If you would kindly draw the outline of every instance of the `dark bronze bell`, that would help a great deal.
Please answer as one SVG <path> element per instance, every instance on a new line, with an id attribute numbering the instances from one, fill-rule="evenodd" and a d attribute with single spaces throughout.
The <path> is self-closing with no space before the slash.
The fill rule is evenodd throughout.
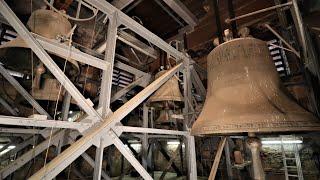
<path id="1" fill-rule="evenodd" d="M 160 113 L 159 117 L 157 118 L 155 122 L 157 123 L 155 124 L 165 124 L 176 123 L 172 121 L 171 120 L 169 113 L 170 110 L 164 109 L 166 110 L 161 110 Z"/>
<path id="2" fill-rule="evenodd" d="M 50 10 L 40 9 L 33 12 L 30 17 L 27 23 L 27 26 L 32 32 L 48 39 L 56 39 L 59 37 L 66 37 L 71 30 L 71 24 L 66 18 L 59 14 Z M 1 62 L 10 69 L 16 71 L 28 74 L 32 73 L 32 58 L 33 60 L 33 67 L 35 68 L 40 61 L 37 57 L 31 50 L 21 37 L 18 36 L 17 38 L 6 43 L 0 46 L 0 52 Z M 77 75 L 79 71 L 79 67 L 77 62 L 73 59 L 68 59 L 65 73 L 71 76 Z M 65 59 L 54 54 L 50 54 L 55 61 L 59 67 L 63 68 Z"/>
<path id="3" fill-rule="evenodd" d="M 250 132 L 256 133 L 271 132 L 310 131 L 320 130 L 320 125 L 318 119 L 297 104 L 280 90 L 280 80 L 277 72 L 270 55 L 266 42 L 253 38 L 239 38 L 224 43 L 215 48 L 208 56 L 208 87 L 206 100 L 201 113 L 192 128 L 191 133 L 194 135 L 217 134 L 228 134 Z"/>
<path id="4" fill-rule="evenodd" d="M 42 84 L 39 88 L 35 88 L 30 92 L 34 99 L 39 100 L 57 101 L 58 98 L 58 101 L 62 101 L 63 100 L 63 96 L 65 92 L 64 88 L 63 87 L 60 91 L 60 84 L 58 80 L 56 79 L 54 79 L 44 78 L 44 80 Z"/>
<path id="5" fill-rule="evenodd" d="M 31 74 L 33 67 L 34 77 L 33 86 L 30 92 L 36 100 L 62 101 L 64 93 L 63 87 L 59 94 L 60 85 L 58 80 L 52 78 L 52 76 L 48 74 L 50 71 L 46 69 L 37 57 L 31 50 L 21 37 L 18 36 L 17 38 L 4 44 L 0 46 L 0 53 L 1 61 L 4 65 L 10 69 L 27 74 Z M 30 17 L 27 23 L 27 27 L 31 30 L 30 31 L 43 37 L 49 39 L 54 40 L 58 38 L 66 37 L 71 30 L 71 24 L 66 18 L 59 14 L 50 10 L 40 9 L 33 12 Z M 68 59 L 66 65 L 65 71 L 67 75 L 73 77 L 79 73 L 79 67 L 77 62 L 72 59 Z M 65 58 L 59 56 L 54 54 L 50 54 L 60 68 L 63 69 L 65 62 Z M 45 78 L 41 77 L 46 73 Z"/>
<path id="6" fill-rule="evenodd" d="M 176 125 L 177 122 L 175 118 L 171 117 L 172 114 L 174 114 L 172 108 L 171 110 L 168 103 L 167 103 L 163 106 L 165 107 L 161 110 L 160 111 L 159 117 L 155 120 L 156 124 L 163 125 Z"/>

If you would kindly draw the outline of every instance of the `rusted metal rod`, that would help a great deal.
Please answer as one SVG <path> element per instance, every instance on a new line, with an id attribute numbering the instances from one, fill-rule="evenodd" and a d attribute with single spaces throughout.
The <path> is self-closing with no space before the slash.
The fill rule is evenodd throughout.
<path id="1" fill-rule="evenodd" d="M 232 23 L 230 22 L 234 21 L 244 18 L 254 15 L 265 12 L 280 8 L 292 5 L 292 2 L 287 2 L 289 3 L 286 3 L 278 5 L 273 6 L 263 9 L 256 11 L 246 14 L 235 17 L 230 19 L 231 18 L 228 18 L 224 21 L 227 23 Z"/>
<path id="2" fill-rule="evenodd" d="M 320 28 L 318 27 L 311 27 L 311 29 L 318 31 L 320 31 Z"/>
<path id="3" fill-rule="evenodd" d="M 278 38 L 293 52 L 296 56 L 300 58 L 300 53 L 291 46 L 285 39 L 281 37 L 281 35 L 277 32 L 268 24 L 264 24 L 265 27 L 269 30 Z"/>

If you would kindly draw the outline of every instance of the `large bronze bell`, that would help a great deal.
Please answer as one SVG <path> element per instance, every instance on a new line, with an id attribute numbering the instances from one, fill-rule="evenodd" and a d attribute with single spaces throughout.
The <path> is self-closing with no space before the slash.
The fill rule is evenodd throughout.
<path id="1" fill-rule="evenodd" d="M 70 22 L 66 18 L 59 14 L 50 10 L 40 9 L 33 12 L 30 17 L 27 23 L 27 26 L 32 32 L 49 39 L 57 39 L 57 37 L 66 37 L 70 32 L 72 28 Z M 10 69 L 29 74 L 32 68 L 31 60 L 33 56 L 34 67 L 36 67 L 39 60 L 35 54 L 31 52 L 28 46 L 19 35 L 17 38 L 4 44 L 0 46 L 0 52 L 1 62 L 6 65 Z M 69 59 L 66 68 L 66 74 L 73 76 L 79 73 L 79 69 L 78 64 L 75 60 Z M 61 68 L 64 66 L 65 58 L 62 58 L 53 54 L 52 53 L 52 57 L 55 61 Z"/>
<path id="2" fill-rule="evenodd" d="M 300 131 L 313 131 L 320 130 L 320 125 L 318 119 L 301 107 L 288 97 L 280 89 L 280 80 L 272 60 L 265 42 L 254 38 L 239 38 L 224 43 L 215 48 L 208 56 L 208 88 L 206 100 L 202 111 L 192 128 L 191 132 L 193 135 L 216 134 L 229 134 L 247 132 L 277 132 Z"/>
<path id="3" fill-rule="evenodd" d="M 161 102 L 166 101 L 181 102 L 183 101 L 183 97 L 181 93 L 179 88 L 179 84 L 178 79 L 174 76 L 171 78 L 164 84 L 149 98 L 149 102 Z M 155 78 L 157 78 L 164 74 L 168 70 L 162 70 L 156 74 Z"/>

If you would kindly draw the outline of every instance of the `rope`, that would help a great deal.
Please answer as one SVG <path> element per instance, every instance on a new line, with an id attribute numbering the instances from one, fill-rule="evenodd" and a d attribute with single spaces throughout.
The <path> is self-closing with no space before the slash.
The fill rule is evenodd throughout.
<path id="1" fill-rule="evenodd" d="M 33 95 L 34 93 L 34 63 L 33 52 L 30 48 L 31 58 L 31 89 Z M 36 161 L 35 156 L 36 158 L 35 152 L 35 148 L 37 141 L 36 142 L 36 137 L 35 132 L 32 136 L 33 140 L 33 144 L 32 149 L 33 149 L 32 154 L 33 164 L 36 164 Z M 32 13 L 33 6 L 33 2 L 31 1 L 30 0 L 31 12 Z M 35 110 L 34 106 L 32 106 L 32 110 L 33 114 L 35 114 Z M 35 26 L 35 21 L 33 21 L 33 26 Z M 33 125 L 32 129 L 34 130 L 35 128 Z M 32 164 L 31 163 L 30 169 L 32 168 Z M 33 168 L 34 170 L 34 165 Z"/>
<path id="2" fill-rule="evenodd" d="M 98 13 L 98 9 L 93 10 L 92 8 L 93 14 L 94 15 L 88 18 L 75 18 L 63 13 L 57 9 L 46 0 L 43 0 L 45 4 L 51 8 L 52 10 L 68 19 L 75 21 L 87 21 L 91 20 L 96 17 Z"/>
<path id="3" fill-rule="evenodd" d="M 74 30 L 70 33 L 69 46 L 69 53 L 66 59 L 65 60 L 64 66 L 63 69 L 63 73 L 65 73 L 66 67 L 66 65 L 71 56 L 72 40 L 72 38 L 75 28 L 71 28 Z M 47 159 L 48 155 L 51 142 L 52 139 L 54 124 L 51 128 L 50 133 L 48 145 L 45 156 L 44 164 L 43 168 L 47 167 L 46 166 Z M 54 114 L 53 120 L 56 120 L 57 110 L 59 99 L 61 92 L 62 88 L 62 84 L 60 82 L 59 92 L 57 97 L 55 109 Z"/>
<path id="4" fill-rule="evenodd" d="M 70 179 L 71 170 L 72 166 L 72 162 L 69 166 L 68 170 L 67 179 L 68 180 Z"/>

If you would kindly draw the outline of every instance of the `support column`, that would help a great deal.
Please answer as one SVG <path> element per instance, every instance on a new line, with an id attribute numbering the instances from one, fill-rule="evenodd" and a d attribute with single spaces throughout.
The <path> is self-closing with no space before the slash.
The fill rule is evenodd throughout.
<path id="1" fill-rule="evenodd" d="M 183 78 L 183 84 L 184 94 L 183 92 L 184 98 L 184 107 L 183 111 L 185 115 L 184 117 L 185 117 L 183 128 L 184 131 L 188 131 L 189 129 L 188 124 L 189 126 L 191 118 L 190 120 L 189 110 L 191 107 L 191 109 L 194 108 L 189 106 L 192 106 L 191 101 L 191 95 L 192 97 L 191 90 L 191 84 L 192 86 L 191 79 L 190 61 L 189 58 L 185 58 L 184 61 Z"/>
<path id="2" fill-rule="evenodd" d="M 145 169 L 147 169 L 147 164 L 148 148 L 148 135 L 145 133 L 144 133 L 141 140 L 142 142 L 142 164 Z M 149 109 L 146 104 L 145 102 L 143 105 L 143 126 L 144 128 L 148 128 L 148 116 L 149 112 L 148 114 Z"/>
<path id="3" fill-rule="evenodd" d="M 228 179 L 231 180 L 233 179 L 233 173 L 231 161 L 230 156 L 230 151 L 229 142 L 227 142 L 231 139 L 228 137 L 227 137 L 224 149 L 226 160 L 226 165 L 227 169 Z"/>
<path id="4" fill-rule="evenodd" d="M 95 161 L 94 172 L 93 179 L 95 180 L 99 180 L 101 179 L 102 163 L 103 159 L 104 143 L 104 139 L 102 138 L 100 138 L 100 145 L 101 146 L 97 147 L 96 152 Z"/>
<path id="5" fill-rule="evenodd" d="M 62 107 L 62 119 L 63 121 L 67 121 L 70 108 L 71 97 L 72 97 L 70 93 L 66 92 L 64 96 Z"/>
<path id="6" fill-rule="evenodd" d="M 150 152 L 150 157 L 149 155 L 150 160 L 151 172 L 153 174 L 151 174 L 154 179 L 155 163 L 155 156 L 156 144 L 155 139 L 151 139 Z M 154 107 L 150 107 L 150 127 L 153 128 L 154 128 Z"/>
<path id="7" fill-rule="evenodd" d="M 313 75 L 317 76 L 318 80 L 319 81 L 320 77 L 319 63 L 317 57 L 316 58 L 315 48 L 311 42 L 311 40 L 310 36 L 308 32 L 307 33 L 305 27 L 298 5 L 298 1 L 296 0 L 292 0 L 292 6 L 290 10 L 293 18 L 297 33 L 299 42 L 300 43 L 302 47 L 303 53 L 300 53 L 304 60 L 303 63 L 303 67 L 309 70 Z M 311 103 L 313 107 L 313 111 L 318 115 L 320 114 L 320 108 L 317 102 L 319 98 L 316 94 L 317 88 L 314 87 L 313 83 L 309 74 L 308 73 L 304 73 L 307 82 L 310 88 L 309 98 Z M 315 83 L 319 84 L 319 82 L 316 82 Z"/>
<path id="8" fill-rule="evenodd" d="M 187 138 L 186 155 L 187 159 L 188 171 L 188 179 L 191 180 L 197 179 L 197 173 L 196 156 L 195 143 L 194 136 L 192 136 L 188 135 Z"/>
<path id="9" fill-rule="evenodd" d="M 218 146 L 215 158 L 212 166 L 208 180 L 213 180 L 215 179 L 219 164 L 221 158 L 222 152 L 224 148 L 226 140 L 226 137 L 223 137 L 220 141 Z"/>
<path id="10" fill-rule="evenodd" d="M 253 173 L 253 177 L 251 177 L 255 180 L 265 180 L 265 174 L 262 165 L 260 155 L 261 142 L 259 138 L 253 137 L 249 137 L 247 141 L 247 144 L 251 152 L 252 162 Z"/>
<path id="11" fill-rule="evenodd" d="M 306 35 L 304 27 L 303 22 L 299 9 L 298 5 L 297 0 L 292 0 L 291 15 L 292 13 L 293 18 L 299 38 L 298 38 L 300 43 L 302 47 L 304 57 L 307 58 L 308 57 L 307 50 L 307 44 Z M 304 59 L 306 60 L 308 59 Z"/>
<path id="12" fill-rule="evenodd" d="M 189 127 L 188 126 L 190 123 L 192 119 L 187 114 L 189 113 L 189 109 L 194 107 L 189 107 L 190 105 L 192 106 L 190 99 L 191 99 L 191 88 L 190 67 L 190 61 L 187 57 L 184 60 L 183 83 L 184 81 L 184 102 L 185 106 L 183 110 L 183 113 L 187 116 L 184 116 L 185 118 L 183 126 L 184 131 L 189 131 Z M 195 148 L 195 144 L 194 137 L 189 134 L 190 135 L 187 135 L 185 140 L 186 148 L 186 162 L 188 169 L 188 175 L 187 175 L 189 180 L 197 179 L 196 155 Z"/>
<path id="13" fill-rule="evenodd" d="M 114 12 L 109 18 L 109 22 L 107 36 L 107 48 L 105 52 L 105 61 L 109 63 L 108 69 L 103 71 L 102 76 L 101 85 L 101 89 L 99 99 L 99 107 L 102 107 L 102 117 L 106 117 L 106 112 L 110 105 L 111 97 L 112 80 L 114 61 L 116 44 L 117 36 L 118 19 L 117 12 Z"/>
<path id="14" fill-rule="evenodd" d="M 68 116 L 70 107 L 71 97 L 70 93 L 66 92 L 64 96 L 62 107 L 62 120 L 64 121 L 68 121 Z M 57 148 L 57 155 L 61 153 L 61 149 L 64 144 L 65 140 L 65 134 L 69 132 L 64 131 L 62 137 L 61 135 L 61 139 L 59 141 Z"/>
<path id="15" fill-rule="evenodd" d="M 90 166 L 94 168 L 95 166 L 95 162 L 87 153 L 83 153 L 81 156 L 82 158 L 88 162 Z M 111 179 L 103 169 L 101 172 L 101 176 L 106 180 L 111 180 Z"/>

